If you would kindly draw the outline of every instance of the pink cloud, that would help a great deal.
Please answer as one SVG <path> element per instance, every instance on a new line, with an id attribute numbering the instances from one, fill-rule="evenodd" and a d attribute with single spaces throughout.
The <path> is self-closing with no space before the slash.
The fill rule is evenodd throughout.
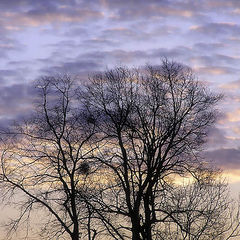
<path id="1" fill-rule="evenodd" d="M 8 30 L 19 30 L 19 27 L 28 26 L 33 27 L 37 27 L 42 25 L 58 23 L 71 22 L 71 23 L 78 22 L 83 22 L 87 20 L 96 19 L 103 17 L 103 13 L 99 11 L 90 10 L 82 9 L 73 9 L 70 11 L 52 11 L 46 12 L 42 11 L 36 13 L 32 12 L 18 13 L 19 12 L 11 13 L 7 12 L 2 14 L 1 20 L 6 23 L 5 24 L 5 29 Z"/>

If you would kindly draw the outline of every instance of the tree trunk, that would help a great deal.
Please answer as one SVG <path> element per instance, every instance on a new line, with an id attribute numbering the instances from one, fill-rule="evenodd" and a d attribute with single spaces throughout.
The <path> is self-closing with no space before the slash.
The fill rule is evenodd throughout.
<path id="1" fill-rule="evenodd" d="M 141 240 L 140 233 L 140 229 L 136 228 L 132 228 L 132 240 Z"/>
<path id="2" fill-rule="evenodd" d="M 79 233 L 74 233 L 71 235 L 71 239 L 74 240 L 79 240 Z"/>
<path id="3" fill-rule="evenodd" d="M 150 202 L 150 198 L 149 200 L 151 192 L 149 189 L 146 194 L 144 196 L 144 203 L 145 217 L 145 221 L 143 227 L 143 239 L 146 240 L 152 240 L 151 223 L 151 215 Z"/>
<path id="4" fill-rule="evenodd" d="M 140 220 L 138 216 L 135 216 L 131 218 L 132 224 L 132 240 L 140 240 L 142 239 L 140 233 L 141 233 L 141 229 Z"/>

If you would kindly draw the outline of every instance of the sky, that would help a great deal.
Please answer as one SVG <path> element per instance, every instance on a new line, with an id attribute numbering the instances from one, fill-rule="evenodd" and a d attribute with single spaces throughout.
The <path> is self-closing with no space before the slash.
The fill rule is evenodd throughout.
<path id="1" fill-rule="evenodd" d="M 193 69 L 199 81 L 214 91 L 226 95 L 218 106 L 220 114 L 217 124 L 211 129 L 207 146 L 204 154 L 206 158 L 222 169 L 227 177 L 235 193 L 240 192 L 240 47 L 240 0 L 234 0 L 81 0 L 0 0 L 0 127 L 6 127 L 15 120 L 19 120 L 30 115 L 36 91 L 33 87 L 33 81 L 41 76 L 62 73 L 68 73 L 79 76 L 83 79 L 87 79 L 88 74 L 110 68 L 118 65 L 133 66 L 142 66 L 146 64 L 160 64 L 163 57 L 188 65 Z"/>

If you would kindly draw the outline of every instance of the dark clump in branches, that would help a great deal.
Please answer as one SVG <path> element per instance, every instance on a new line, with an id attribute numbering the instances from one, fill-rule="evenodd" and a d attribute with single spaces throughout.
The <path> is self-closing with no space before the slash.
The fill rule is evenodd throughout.
<path id="1" fill-rule="evenodd" d="M 215 171 L 202 164 L 198 156 L 203 147 L 209 129 L 216 120 L 215 106 L 222 97 L 209 91 L 197 81 L 191 69 L 175 62 L 164 60 L 160 66 L 148 66 L 143 69 L 131 69 L 120 67 L 93 75 L 86 86 L 80 86 L 68 76 L 63 76 L 43 78 L 38 85 L 41 100 L 36 109 L 36 114 L 28 121 L 18 126 L 12 133 L 7 135 L 6 147 L 2 155 L 1 185 L 7 198 L 8 193 L 23 192 L 23 201 L 18 204 L 22 210 L 19 218 L 12 222 L 13 229 L 30 217 L 32 209 L 41 207 L 49 217 L 47 221 L 43 221 L 43 228 L 41 232 L 45 238 L 54 239 L 65 235 L 73 240 L 86 239 L 130 239 L 134 240 L 173 239 L 191 239 L 195 240 L 212 239 L 229 239 L 238 234 L 239 222 L 231 210 L 231 201 L 227 198 L 228 188 Z M 176 182 L 192 176 L 192 183 L 180 184 Z"/>

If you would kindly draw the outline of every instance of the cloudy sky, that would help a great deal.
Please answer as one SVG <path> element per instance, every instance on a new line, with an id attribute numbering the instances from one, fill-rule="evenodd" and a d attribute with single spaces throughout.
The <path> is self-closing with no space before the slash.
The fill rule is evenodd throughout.
<path id="1" fill-rule="evenodd" d="M 240 70 L 240 0 L 234 0 L 93 0 L 0 0 L 0 113 L 1 111 L 0 126 L 4 127 L 8 125 L 14 120 L 28 114 L 31 108 L 35 93 L 32 87 L 32 81 L 43 75 L 55 74 L 60 72 L 78 74 L 84 79 L 89 73 L 110 68 L 117 65 L 138 66 L 146 64 L 159 64 L 163 57 L 178 61 L 193 68 L 199 80 L 215 91 L 225 93 L 225 99 L 220 103 L 221 117 L 216 126 L 211 130 L 206 156 L 226 171 L 236 191 L 240 191 Z"/>

